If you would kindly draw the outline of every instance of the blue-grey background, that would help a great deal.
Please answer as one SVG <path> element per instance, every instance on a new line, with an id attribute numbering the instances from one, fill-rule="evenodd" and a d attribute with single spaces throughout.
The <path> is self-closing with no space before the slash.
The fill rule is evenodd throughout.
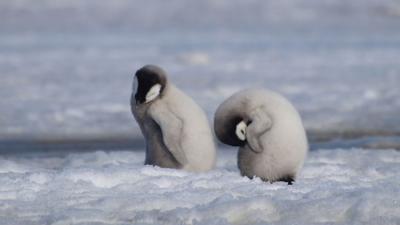
<path id="1" fill-rule="evenodd" d="M 234 92 L 247 87 L 266 87 L 280 92 L 290 99 L 300 111 L 307 129 L 313 136 L 358 135 L 397 135 L 400 131 L 400 0 L 352 0 L 348 1 L 320 0 L 247 1 L 227 0 L 185 1 L 181 0 L 161 1 L 137 1 L 119 0 L 113 1 L 29 0 L 7 1 L 0 1 L 0 140 L 141 139 L 141 134 L 130 112 L 129 103 L 132 76 L 138 68 L 149 63 L 161 65 L 168 73 L 172 82 L 190 95 L 206 110 L 211 124 L 214 111 L 220 102 Z"/>

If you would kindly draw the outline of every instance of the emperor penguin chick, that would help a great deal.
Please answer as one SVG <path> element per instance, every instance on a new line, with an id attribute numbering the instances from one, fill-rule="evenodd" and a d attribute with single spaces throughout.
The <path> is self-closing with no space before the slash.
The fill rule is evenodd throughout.
<path id="1" fill-rule="evenodd" d="M 303 164 L 308 151 L 308 144 L 306 134 L 299 114 L 290 102 L 280 95 L 271 91 L 260 89 L 249 89 L 237 93 L 225 100 L 218 108 L 215 114 L 214 123 L 214 127 L 216 135 L 221 142 L 233 146 L 239 146 L 238 161 L 238 166 L 242 175 L 251 178 L 255 176 L 269 182 L 282 181 L 292 184 Z"/>
<path id="2" fill-rule="evenodd" d="M 147 65 L 137 71 L 134 77 L 133 90 L 131 97 L 131 110 L 146 140 L 146 153 L 145 164 L 168 168 L 174 168 L 197 172 L 207 171 L 213 168 L 215 164 L 216 152 L 211 130 L 204 112 L 193 100 L 178 89 L 168 80 L 165 72 L 159 67 L 152 65 Z"/>

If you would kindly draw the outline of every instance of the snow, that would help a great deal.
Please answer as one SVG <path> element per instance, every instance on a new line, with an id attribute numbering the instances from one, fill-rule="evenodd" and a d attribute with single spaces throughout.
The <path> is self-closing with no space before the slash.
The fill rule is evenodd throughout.
<path id="1" fill-rule="evenodd" d="M 311 151 L 303 169 L 293 187 L 283 183 L 265 183 L 257 178 L 252 180 L 240 176 L 236 164 L 236 151 L 231 149 L 219 150 L 219 158 L 217 168 L 207 173 L 198 174 L 143 165 L 144 151 L 101 151 L 80 153 L 66 152 L 53 153 L 7 154 L 0 156 L 0 218 L 1 224 L 145 224 L 318 224 L 398 224 L 400 220 L 400 152 L 393 150 L 336 149 Z"/>
<path id="2" fill-rule="evenodd" d="M 0 2 L 0 225 L 146 224 L 400 224 L 400 152 L 391 149 L 400 147 L 400 94 L 399 90 L 400 76 L 400 3 L 396 0 L 307 0 L 257 1 L 221 0 L 189 1 L 183 0 L 157 1 L 117 0 L 108 2 L 93 0 L 15 0 Z M 236 164 L 236 150 L 219 150 L 218 166 L 215 170 L 201 174 L 143 166 L 144 149 L 112 151 L 106 148 L 121 140 L 143 140 L 140 131 L 130 112 L 129 104 L 132 76 L 137 69 L 148 63 L 160 65 L 168 72 L 171 80 L 204 108 L 211 123 L 215 110 L 221 102 L 236 91 L 250 87 L 265 87 L 279 92 L 292 101 L 302 116 L 306 129 L 318 138 L 310 141 L 312 149 L 297 182 L 292 187 L 281 183 L 270 184 L 240 176 Z M 84 146 L 94 146 L 98 151 L 93 152 L 74 149 L 75 143 L 67 140 L 89 140 Z M 327 134 L 345 134 L 325 141 Z M 59 145 L 50 143 L 66 140 Z"/>

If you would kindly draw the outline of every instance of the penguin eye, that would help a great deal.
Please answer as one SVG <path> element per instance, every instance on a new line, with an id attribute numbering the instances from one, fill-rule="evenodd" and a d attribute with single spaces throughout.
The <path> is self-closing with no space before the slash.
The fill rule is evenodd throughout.
<path id="1" fill-rule="evenodd" d="M 238 140 L 245 141 L 246 139 L 246 132 L 247 124 L 243 121 L 242 121 L 236 125 L 235 135 L 236 133 L 236 136 L 240 139 Z"/>
<path id="2" fill-rule="evenodd" d="M 150 88 L 146 95 L 145 99 L 145 103 L 147 103 L 153 100 L 158 97 L 161 91 L 162 86 L 160 84 L 156 84 Z"/>

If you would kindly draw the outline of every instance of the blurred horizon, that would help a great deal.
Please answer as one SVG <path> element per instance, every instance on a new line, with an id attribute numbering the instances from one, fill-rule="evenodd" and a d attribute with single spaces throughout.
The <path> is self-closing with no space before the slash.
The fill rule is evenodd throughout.
<path id="1" fill-rule="evenodd" d="M 151 0 L 142 5 L 140 1 L 118 0 L 109 2 L 105 1 L 100 2 L 95 0 L 77 1 L 57 0 L 59 1 L 45 0 L 32 1 L 30 0 L 0 1 L 0 26 L 3 31 L 21 31 L 25 32 L 50 31 L 64 32 L 69 31 L 126 31 L 130 32 L 141 31 L 169 31 L 173 29 L 189 31 L 187 30 L 252 30 L 257 31 L 269 28 L 283 29 L 288 28 L 308 28 L 339 27 L 375 28 L 390 27 L 397 28 L 400 15 L 400 3 L 395 0 L 366 0 L 335 1 L 331 0 L 301 0 L 263 1 L 253 0 L 244 2 L 237 0 L 232 1 L 224 0 L 189 1 L 173 0 L 167 2 Z"/>
<path id="2" fill-rule="evenodd" d="M 283 94 L 299 109 L 308 132 L 318 140 L 325 137 L 400 136 L 400 92 L 398 88 L 400 81 L 400 2 L 393 0 L 361 0 L 339 1 L 330 0 L 238 1 L 218 0 L 196 1 L 171 0 L 167 2 L 151 0 L 146 2 L 122 0 L 112 1 L 28 0 L 0 1 L 0 140 L 84 140 L 141 139 L 140 131 L 130 113 L 129 102 L 131 83 L 134 72 L 145 64 L 158 64 L 166 70 L 172 82 L 189 95 L 205 110 L 211 123 L 215 109 L 226 97 L 243 88 L 256 87 L 268 88 Z"/>

